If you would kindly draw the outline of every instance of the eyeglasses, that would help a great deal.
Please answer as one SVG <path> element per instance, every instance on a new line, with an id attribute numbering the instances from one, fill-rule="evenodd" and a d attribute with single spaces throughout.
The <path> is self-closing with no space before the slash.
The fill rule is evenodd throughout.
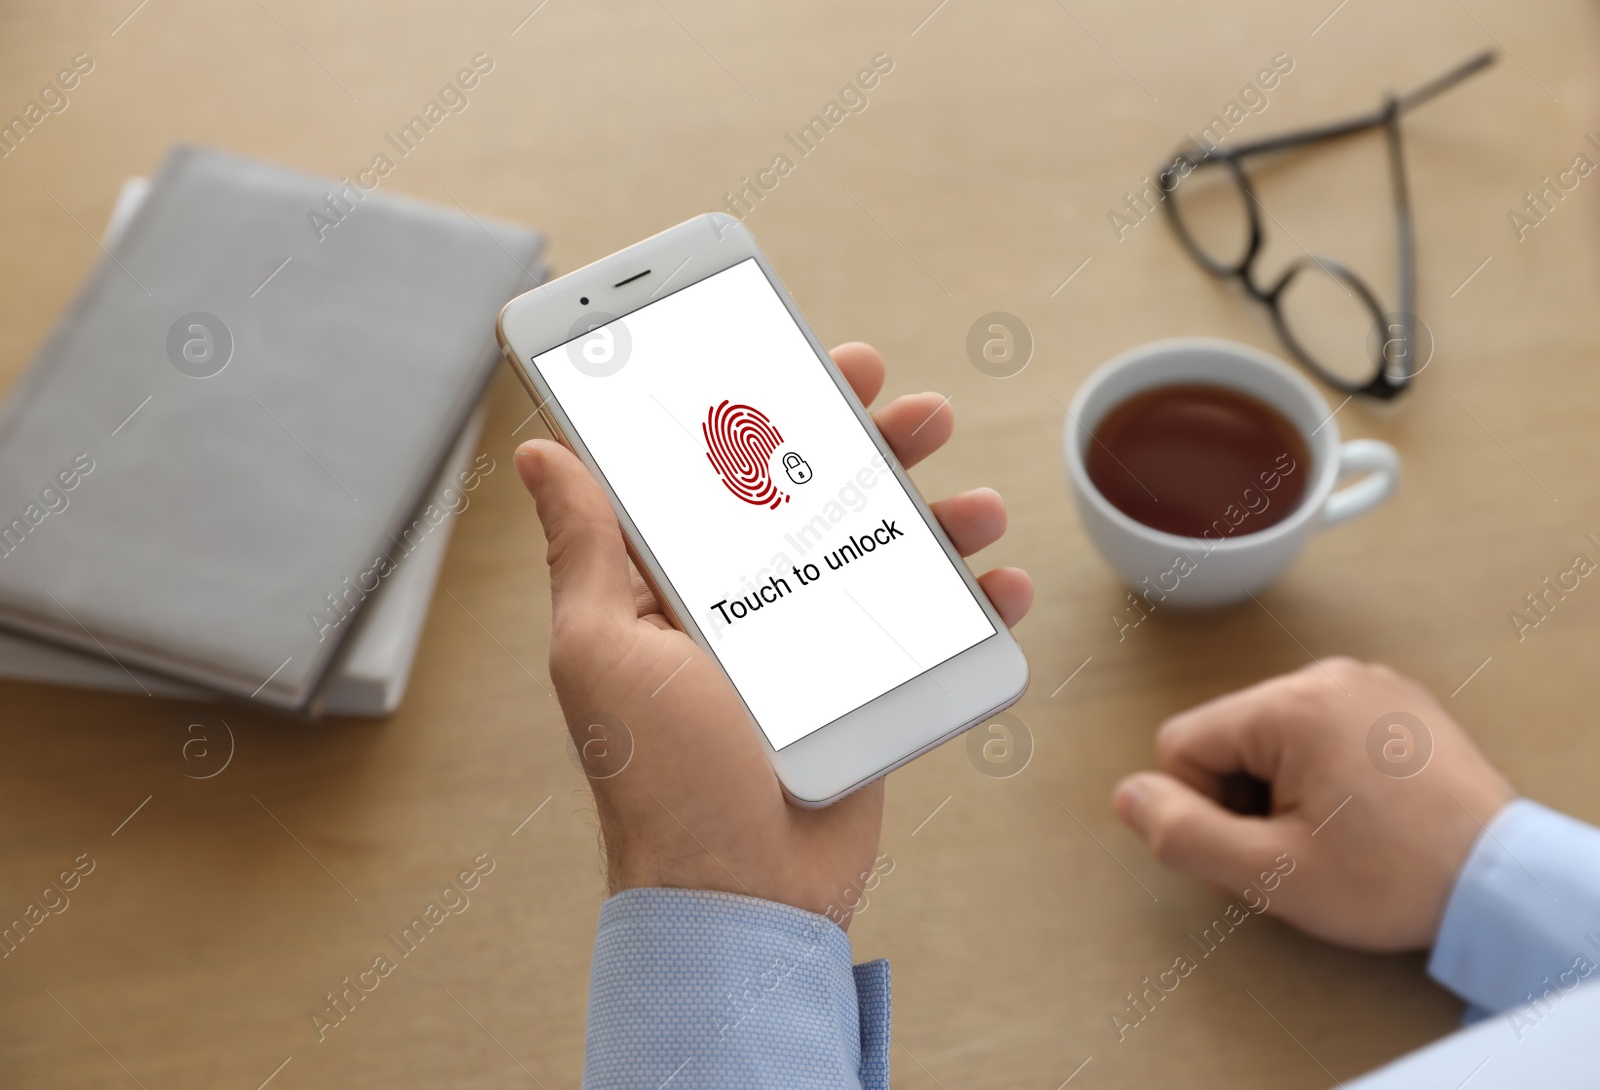
<path id="1" fill-rule="evenodd" d="M 1414 312 L 1414 231 L 1401 146 L 1400 116 L 1492 64 L 1495 56 L 1491 49 L 1404 96 L 1388 95 L 1377 112 L 1226 149 L 1218 146 L 1179 151 L 1157 176 L 1169 222 L 1192 257 L 1214 277 L 1239 280 L 1248 294 L 1268 308 L 1280 338 L 1295 358 L 1329 385 L 1349 394 L 1389 400 L 1401 394 L 1428 359 L 1421 361 Z M 1257 262 L 1263 244 L 1262 208 L 1243 160 L 1326 142 L 1375 129 L 1384 130 L 1397 231 L 1398 307 L 1386 313 L 1374 292 L 1349 268 L 1331 258 L 1311 255 L 1296 260 L 1270 285 L 1258 277 Z"/>

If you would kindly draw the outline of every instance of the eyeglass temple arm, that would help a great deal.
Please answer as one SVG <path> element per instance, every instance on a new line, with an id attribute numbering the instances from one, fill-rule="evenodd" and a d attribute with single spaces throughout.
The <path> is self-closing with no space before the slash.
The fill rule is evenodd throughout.
<path id="1" fill-rule="evenodd" d="M 1397 231 L 1397 275 L 1398 307 L 1394 317 L 1400 326 L 1402 360 L 1395 376 L 1402 385 L 1415 374 L 1414 345 L 1415 283 L 1415 236 L 1398 116 L 1406 108 L 1405 99 L 1390 98 L 1381 112 L 1386 120 L 1385 129 Z M 1450 85 L 1446 76 L 1423 89 L 1432 95 Z M 1380 368 L 1389 361 L 1386 351 L 1380 358 Z M 1464 79 L 1459 68 L 1453 76 Z M 1386 339 L 1393 331 L 1392 327 L 1384 332 Z"/>
<path id="2" fill-rule="evenodd" d="M 1358 133 L 1384 124 L 1390 113 L 1386 105 L 1377 111 L 1345 121 L 1332 123 L 1236 146 L 1230 152 L 1235 158 L 1281 150 Z M 1492 64 L 1497 56 L 1493 50 L 1485 51 L 1424 85 L 1397 99 L 1398 113 L 1403 113 L 1430 100 Z"/>
<path id="3" fill-rule="evenodd" d="M 1492 49 L 1488 49 L 1419 88 L 1399 97 L 1399 111 L 1403 113 L 1433 98 L 1489 66 L 1496 60 L 1496 52 Z"/>

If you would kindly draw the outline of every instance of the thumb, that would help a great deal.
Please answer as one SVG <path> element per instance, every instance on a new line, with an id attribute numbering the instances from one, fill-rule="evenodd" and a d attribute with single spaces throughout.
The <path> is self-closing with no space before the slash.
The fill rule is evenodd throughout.
<path id="1" fill-rule="evenodd" d="M 1286 849 L 1284 834 L 1272 820 L 1232 813 L 1178 779 L 1159 772 L 1139 772 L 1121 781 L 1113 793 L 1113 808 L 1121 819 L 1135 830 L 1161 862 L 1221 888 L 1247 886 L 1275 856 Z"/>
<path id="2" fill-rule="evenodd" d="M 635 616 L 627 554 L 615 513 L 593 476 L 572 452 L 554 441 L 532 440 L 519 447 L 513 460 L 523 481 L 535 501 L 548 544 L 546 557 L 550 570 L 553 624 L 555 628 L 633 620 Z"/>

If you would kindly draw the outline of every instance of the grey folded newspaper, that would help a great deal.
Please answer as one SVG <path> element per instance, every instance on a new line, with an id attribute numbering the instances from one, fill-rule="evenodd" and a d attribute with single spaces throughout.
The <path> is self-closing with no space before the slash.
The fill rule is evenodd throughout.
<path id="1" fill-rule="evenodd" d="M 187 696 L 211 689 L 297 711 L 381 710 L 399 699 L 452 516 L 470 502 L 472 414 L 500 356 L 491 331 L 498 307 L 542 277 L 538 234 L 457 211 L 357 189 L 204 149 L 175 150 L 0 411 L 0 630 L 0 674 L 111 688 L 113 670 L 133 689 Z"/>

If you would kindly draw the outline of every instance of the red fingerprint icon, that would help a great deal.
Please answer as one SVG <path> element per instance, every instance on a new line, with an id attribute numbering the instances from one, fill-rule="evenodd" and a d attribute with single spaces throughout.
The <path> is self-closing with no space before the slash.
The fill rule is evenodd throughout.
<path id="1" fill-rule="evenodd" d="M 770 462 L 772 454 L 783 441 L 781 435 L 765 414 L 749 406 L 724 401 L 710 409 L 702 428 L 708 449 L 708 458 L 729 491 L 745 502 L 774 509 L 791 498 L 778 490 L 771 479 Z"/>

